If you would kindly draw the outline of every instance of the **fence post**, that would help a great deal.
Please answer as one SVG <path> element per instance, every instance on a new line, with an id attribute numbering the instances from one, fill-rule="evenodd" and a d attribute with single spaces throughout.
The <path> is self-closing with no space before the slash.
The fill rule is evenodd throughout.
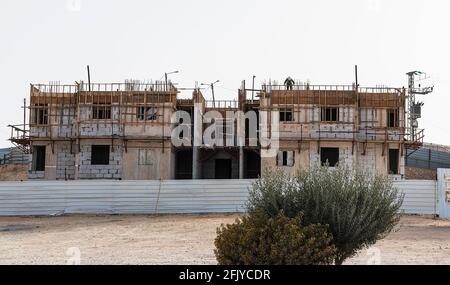
<path id="1" fill-rule="evenodd" d="M 450 219 L 450 169 L 443 169 L 439 168 L 437 171 L 438 181 L 438 213 L 440 218 L 446 219 Z"/>

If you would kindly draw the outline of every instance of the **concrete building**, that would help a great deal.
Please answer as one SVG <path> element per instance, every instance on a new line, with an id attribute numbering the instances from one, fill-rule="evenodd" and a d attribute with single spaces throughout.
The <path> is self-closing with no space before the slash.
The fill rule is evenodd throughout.
<path id="1" fill-rule="evenodd" d="M 404 177 L 406 149 L 418 149 L 422 143 L 423 133 L 418 131 L 410 141 L 411 135 L 406 133 L 406 91 L 402 88 L 339 86 L 323 86 L 299 83 L 287 85 L 279 85 L 274 82 L 263 84 L 259 90 L 246 90 L 244 81 L 238 91 L 238 100 L 222 101 L 218 100 L 210 101 L 205 99 L 200 89 L 195 88 L 190 99 L 178 99 L 178 89 L 170 82 L 144 83 L 129 81 L 124 83 L 91 84 L 79 83 L 72 85 L 44 84 L 30 85 L 29 128 L 23 129 L 18 126 L 12 126 L 15 133 L 11 135 L 11 141 L 29 152 L 31 160 L 29 171 L 29 179 L 120 179 L 131 180 L 154 179 L 224 179 L 255 178 L 267 167 L 280 168 L 289 173 L 293 173 L 298 169 L 326 163 L 332 167 L 339 163 L 351 167 L 362 167 L 373 173 L 389 174 L 398 179 Z M 270 140 L 271 145 L 262 142 L 261 135 Z"/>

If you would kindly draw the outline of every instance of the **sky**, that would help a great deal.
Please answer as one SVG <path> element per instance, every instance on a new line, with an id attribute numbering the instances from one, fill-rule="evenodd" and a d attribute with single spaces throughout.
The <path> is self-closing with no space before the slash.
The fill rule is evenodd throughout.
<path id="1" fill-rule="evenodd" d="M 90 65 L 92 82 L 122 82 L 126 79 L 161 80 L 165 72 L 180 70 L 178 74 L 170 75 L 171 80 L 186 88 L 193 87 L 197 83 L 218 81 L 215 99 L 236 99 L 241 80 L 246 80 L 248 87 L 254 74 L 256 86 L 269 79 L 283 81 L 288 75 L 299 81 L 309 80 L 313 84 L 352 84 L 354 80 L 354 65 L 358 65 L 360 86 L 384 85 L 391 87 L 407 86 L 406 72 L 416 70 L 424 71 L 431 77 L 420 84 L 435 86 L 435 93 L 418 98 L 425 103 L 418 126 L 425 129 L 425 141 L 438 144 L 450 145 L 450 121 L 448 116 L 450 105 L 450 82 L 447 78 L 450 64 L 450 39 L 448 34 L 450 1 L 384 0 L 314 0 L 308 1 L 266 0 L 150 0 L 2 0 L 0 6 L 0 147 L 10 147 L 8 124 L 21 124 L 23 120 L 22 101 L 29 96 L 30 83 L 47 83 L 53 80 L 68 84 L 87 79 L 86 65 Z M 206 92 L 206 97 L 210 98 L 212 93 Z"/>

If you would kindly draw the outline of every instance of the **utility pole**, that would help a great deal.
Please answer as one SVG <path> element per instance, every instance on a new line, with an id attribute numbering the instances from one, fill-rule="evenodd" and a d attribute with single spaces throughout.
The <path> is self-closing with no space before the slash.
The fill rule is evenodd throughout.
<path id="1" fill-rule="evenodd" d="M 421 107 L 423 106 L 423 102 L 416 102 L 415 95 L 425 95 L 433 92 L 434 86 L 430 87 L 423 87 L 419 84 L 416 89 L 415 82 L 423 80 L 429 78 L 424 72 L 418 71 L 411 71 L 406 74 L 408 77 L 408 124 L 408 128 L 411 142 L 417 140 L 417 133 L 418 123 L 417 119 L 421 118 Z"/>
<path id="2" fill-rule="evenodd" d="M 201 85 L 209 85 L 211 89 L 212 93 L 213 101 L 213 106 L 215 109 L 215 100 L 214 85 L 219 82 L 220 82 L 220 80 L 216 80 L 215 82 L 209 84 L 201 83 Z"/>
<path id="3" fill-rule="evenodd" d="M 89 65 L 87 65 L 88 81 L 88 90 L 90 93 L 91 89 L 91 82 L 90 73 L 90 69 Z"/>
<path id="4" fill-rule="evenodd" d="M 352 149 L 352 154 L 356 153 L 355 152 L 355 145 L 358 150 L 359 146 L 358 140 L 356 134 L 358 131 L 359 133 L 360 124 L 360 120 L 361 120 L 359 111 L 355 112 L 354 111 L 353 119 L 355 123 L 354 126 Z M 359 96 L 359 92 L 358 71 L 358 67 L 359 66 L 355 65 L 355 86 L 354 91 L 356 99 L 356 106 L 359 110 L 360 105 Z M 359 149 L 358 151 L 357 149 L 356 154 L 357 159 L 358 159 L 360 154 Z"/>
<path id="5" fill-rule="evenodd" d="M 211 89 L 213 100 L 213 106 L 215 109 L 215 97 L 214 88 L 214 84 L 211 84 Z"/>
<path id="6" fill-rule="evenodd" d="M 165 91 L 168 91 L 168 75 L 172 74 L 179 73 L 179 71 L 173 71 L 171 72 L 166 72 L 165 75 Z"/>
<path id="7" fill-rule="evenodd" d="M 254 96 L 254 82 L 256 77 L 257 76 L 253 75 L 252 80 L 252 102 L 253 104 Z"/>
<path id="8" fill-rule="evenodd" d="M 25 129 L 26 131 L 26 98 L 24 98 L 24 102 L 23 109 L 24 109 L 23 114 L 23 135 L 25 139 L 26 134 Z"/>

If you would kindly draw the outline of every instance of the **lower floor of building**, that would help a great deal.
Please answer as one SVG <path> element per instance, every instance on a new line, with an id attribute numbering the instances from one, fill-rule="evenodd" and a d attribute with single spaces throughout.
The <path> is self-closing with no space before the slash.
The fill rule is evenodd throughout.
<path id="1" fill-rule="evenodd" d="M 33 141 L 29 170 L 29 179 L 62 180 L 96 179 L 139 180 L 170 179 L 238 179 L 257 178 L 268 168 L 280 169 L 289 174 L 294 175 L 299 169 L 322 165 L 332 167 L 339 165 L 362 168 L 368 172 L 389 175 L 399 179 L 403 178 L 405 173 L 405 152 L 402 145 L 398 143 L 363 143 L 326 141 L 310 141 L 306 142 L 292 141 L 280 141 L 276 150 L 270 155 L 258 148 L 246 148 L 232 147 L 210 148 L 197 147 L 185 148 L 174 148 L 169 141 L 141 141 L 101 139 L 86 139 L 79 142 L 69 141 Z"/>

